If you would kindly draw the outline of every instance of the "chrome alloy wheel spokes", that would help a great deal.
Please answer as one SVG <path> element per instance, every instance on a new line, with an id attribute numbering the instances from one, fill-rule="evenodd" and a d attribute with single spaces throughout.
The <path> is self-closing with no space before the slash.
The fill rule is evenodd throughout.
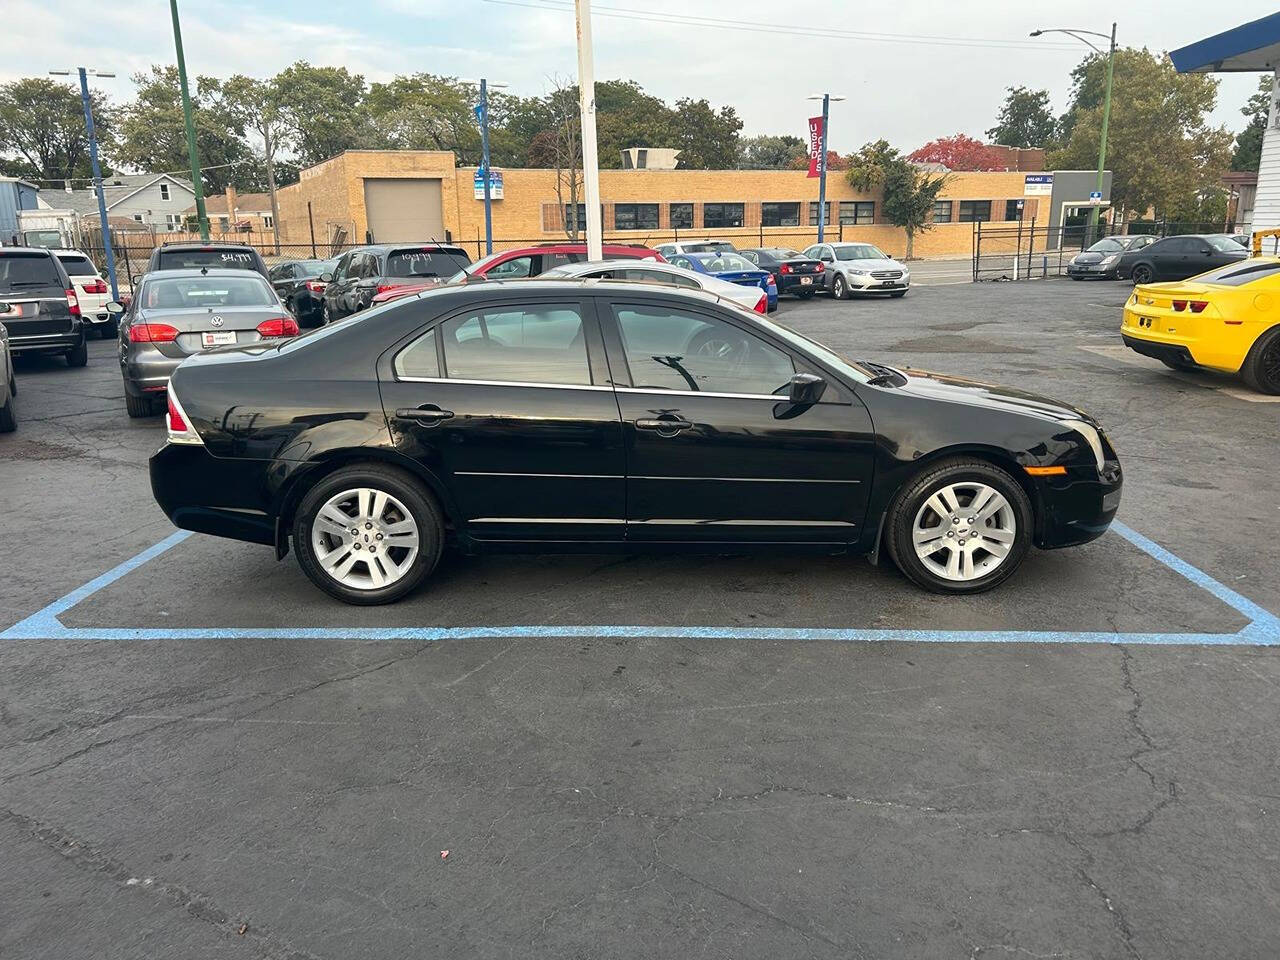
<path id="1" fill-rule="evenodd" d="M 917 556 L 930 571 L 942 579 L 959 582 L 976 580 L 991 575 L 1004 561 L 1015 543 L 1016 523 L 1014 510 L 1006 498 L 994 488 L 977 481 L 963 481 L 942 486 L 926 500 L 917 513 L 913 526 L 913 543 Z"/>
<path id="2" fill-rule="evenodd" d="M 381 589 L 398 581 L 409 571 L 419 551 L 419 531 L 416 521 L 402 502 L 384 491 L 363 487 L 343 491 L 329 499 L 318 511 L 312 523 L 311 546 L 322 569 L 339 584 L 358 590 Z"/>

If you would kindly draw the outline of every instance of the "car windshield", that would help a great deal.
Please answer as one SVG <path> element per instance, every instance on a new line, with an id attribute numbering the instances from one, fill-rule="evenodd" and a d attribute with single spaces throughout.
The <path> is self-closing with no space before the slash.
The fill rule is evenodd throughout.
<path id="1" fill-rule="evenodd" d="M 58 259 L 63 265 L 67 273 L 71 276 L 96 276 L 97 272 L 93 264 L 87 257 L 78 255 L 58 255 Z"/>
<path id="2" fill-rule="evenodd" d="M 1121 242 L 1112 238 L 1104 238 L 1091 245 L 1088 249 L 1089 252 L 1117 252 L 1125 249 L 1125 245 Z"/>
<path id="3" fill-rule="evenodd" d="M 46 286 L 62 288 L 62 282 L 50 256 L 37 253 L 0 253 L 0 291 Z"/>
<path id="4" fill-rule="evenodd" d="M 850 244 L 848 245 L 838 245 L 834 247 L 836 258 L 841 261 L 888 259 L 887 255 L 873 245 L 867 244 Z"/>
<path id="5" fill-rule="evenodd" d="M 1238 252 L 1243 249 L 1239 243 L 1229 237 L 1223 236 L 1210 236 L 1205 238 L 1210 245 L 1219 251 L 1226 252 Z"/>
<path id="6" fill-rule="evenodd" d="M 255 257 L 252 251 L 241 249 L 177 249 L 173 250 L 162 250 L 157 260 L 158 270 L 208 267 L 218 267 L 256 269 Z"/>
<path id="7" fill-rule="evenodd" d="M 460 268 L 465 268 L 470 260 L 460 251 L 452 251 L 440 249 L 424 249 L 420 250 L 395 250 L 387 257 L 386 276 L 410 278 L 435 278 L 454 275 Z"/>
<path id="8" fill-rule="evenodd" d="M 758 270 L 757 266 L 735 252 L 723 252 L 719 253 L 711 253 L 695 254 L 694 256 L 708 271 L 715 272 L 751 270 Z"/>
<path id="9" fill-rule="evenodd" d="M 146 309 L 184 309 L 214 307 L 252 307 L 273 305 L 275 299 L 268 284 L 260 277 L 179 277 L 175 278 L 157 277 L 146 281 L 142 295 L 142 306 Z"/>

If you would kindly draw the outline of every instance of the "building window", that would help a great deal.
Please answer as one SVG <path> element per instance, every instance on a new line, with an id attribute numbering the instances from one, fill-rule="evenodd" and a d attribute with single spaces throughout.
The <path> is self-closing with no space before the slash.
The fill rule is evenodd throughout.
<path id="1" fill-rule="evenodd" d="M 875 203 L 871 201 L 841 201 L 839 211 L 840 225 L 865 225 L 874 223 L 875 215 Z"/>
<path id="2" fill-rule="evenodd" d="M 693 229 L 693 203 L 670 203 L 669 208 L 670 229 Z"/>
<path id="3" fill-rule="evenodd" d="M 810 201 L 808 207 L 808 225 L 818 225 L 818 201 Z M 826 201 L 823 212 L 824 213 L 823 222 L 824 225 L 830 225 L 831 219 L 831 201 Z"/>
<path id="4" fill-rule="evenodd" d="M 619 203 L 614 206 L 615 224 L 615 230 L 657 230 L 659 223 L 659 205 L 655 203 Z"/>
<path id="5" fill-rule="evenodd" d="M 786 227 L 799 225 L 800 206 L 798 202 L 791 203 L 783 202 L 763 202 L 761 206 L 761 225 L 765 227 Z"/>
<path id="6" fill-rule="evenodd" d="M 273 219 L 271 215 L 263 215 L 262 219 L 265 228 L 269 229 L 273 228 Z"/>
<path id="7" fill-rule="evenodd" d="M 932 214 L 933 222 L 938 223 L 948 223 L 952 221 L 952 200 L 934 201 Z"/>
<path id="8" fill-rule="evenodd" d="M 703 207 L 703 228 L 715 228 L 742 227 L 744 223 L 744 203 L 705 203 Z"/>
<path id="9" fill-rule="evenodd" d="M 1011 199 L 1006 201 L 1004 219 L 1007 221 L 1016 221 L 1022 219 L 1022 200 Z"/>
<path id="10" fill-rule="evenodd" d="M 178 229 L 181 223 L 181 216 L 176 214 L 166 214 L 166 226 L 170 231 Z"/>
<path id="11" fill-rule="evenodd" d="M 585 231 L 587 226 L 586 217 L 586 207 L 585 203 L 580 203 L 576 205 L 576 227 L 578 230 Z M 571 230 L 575 227 L 572 219 L 574 215 L 573 205 L 565 204 L 564 207 L 565 228 Z M 603 204 L 601 204 L 601 222 L 603 225 Z"/>
<path id="12" fill-rule="evenodd" d="M 166 182 L 159 185 L 160 198 L 165 201 L 170 200 L 170 195 L 169 186 Z"/>
<path id="13" fill-rule="evenodd" d="M 976 200 L 961 200 L 959 204 L 959 211 L 958 222 L 983 222 L 991 220 L 991 201 L 987 200 L 980 201 Z"/>

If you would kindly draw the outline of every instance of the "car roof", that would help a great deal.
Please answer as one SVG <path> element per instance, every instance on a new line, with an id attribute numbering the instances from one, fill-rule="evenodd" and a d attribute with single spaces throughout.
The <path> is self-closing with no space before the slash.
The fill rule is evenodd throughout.
<path id="1" fill-rule="evenodd" d="M 161 251 L 170 250 L 196 250 L 229 248 L 241 250 L 248 250 L 258 254 L 257 249 L 249 244 L 224 241 L 178 241 L 164 244 L 157 249 Z"/>
<path id="2" fill-rule="evenodd" d="M 717 294 L 693 288 L 677 287 L 661 283 L 595 278 L 536 277 L 504 280 L 490 280 L 469 284 L 436 285 L 418 294 L 419 298 L 456 296 L 463 290 L 477 293 L 498 291 L 515 295 L 523 293 L 552 294 L 557 292 L 568 293 L 580 293 L 585 289 L 590 290 L 602 285 L 606 287 L 617 285 L 630 293 L 643 292 L 665 297 L 682 296 L 699 300 L 705 303 L 723 303 L 740 310 L 741 304 Z"/>
<path id="3" fill-rule="evenodd" d="M 633 258 L 617 258 L 597 261 L 584 261 L 567 264 L 553 268 L 557 271 L 570 270 L 608 269 L 613 268 L 640 269 L 652 267 L 657 268 L 664 268 L 672 272 L 689 273 L 678 266 L 666 262 L 654 261 L 638 261 Z"/>
<path id="4" fill-rule="evenodd" d="M 540 253 L 567 253 L 586 252 L 587 246 L 586 242 L 579 243 L 567 242 L 565 243 L 551 243 L 540 245 L 499 251 L 504 256 Z M 604 243 L 601 250 L 612 250 L 643 251 L 650 254 L 657 252 L 652 248 L 641 245 L 613 243 Z"/>
<path id="5" fill-rule="evenodd" d="M 50 256 L 54 255 L 56 251 L 50 248 L 42 247 L 0 247 L 0 255 L 16 253 L 28 254 L 33 253 L 45 254 Z"/>

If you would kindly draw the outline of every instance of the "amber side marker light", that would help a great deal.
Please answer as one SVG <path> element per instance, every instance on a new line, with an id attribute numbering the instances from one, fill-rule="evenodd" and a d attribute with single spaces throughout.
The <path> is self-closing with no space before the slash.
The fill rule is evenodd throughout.
<path id="1" fill-rule="evenodd" d="M 1032 476 L 1042 476 L 1065 475 L 1067 471 L 1065 466 L 1060 465 L 1054 466 L 1025 466 L 1023 471 Z"/>

